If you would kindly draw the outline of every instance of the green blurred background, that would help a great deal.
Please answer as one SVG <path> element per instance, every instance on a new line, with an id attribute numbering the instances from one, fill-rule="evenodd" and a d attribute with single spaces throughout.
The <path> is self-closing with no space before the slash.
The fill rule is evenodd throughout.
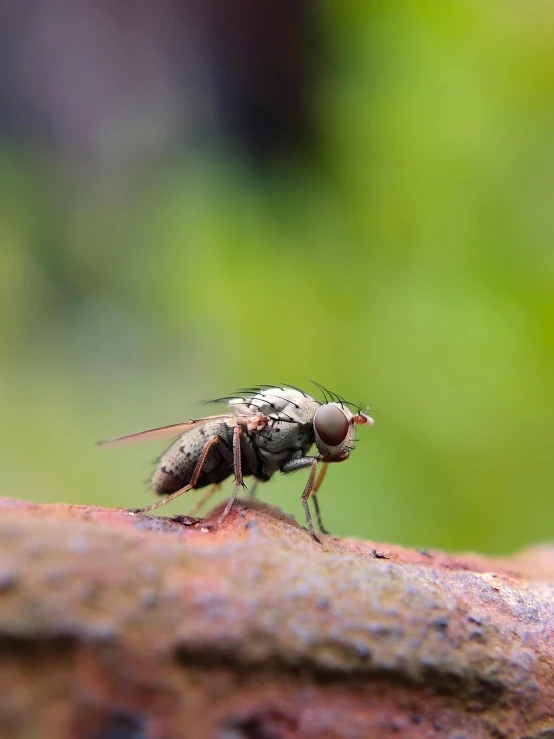
<path id="1" fill-rule="evenodd" d="M 307 15 L 313 54 L 304 57 L 307 144 L 260 154 L 226 124 L 214 127 L 210 140 L 161 136 L 144 107 L 129 106 L 99 151 L 90 145 L 98 128 L 90 111 L 88 135 L 76 146 L 22 113 L 5 128 L 0 145 L 0 477 L 2 494 L 34 500 L 137 507 L 154 500 L 146 482 L 164 443 L 101 451 L 94 447 L 98 439 L 183 420 L 203 412 L 197 402 L 257 383 L 287 382 L 307 388 L 312 378 L 350 399 L 368 404 L 376 422 L 372 429 L 360 428 L 357 448 L 348 463 L 331 468 L 320 496 L 325 523 L 335 533 L 415 545 L 502 552 L 553 537 L 554 200 L 554 3 L 464 2 L 328 3 Z M 276 476 L 260 495 L 303 520 L 300 498 L 306 475 Z M 191 108 L 201 131 L 203 116 L 203 74 L 197 74 Z M 62 60 L 64 69 L 79 66 L 80 46 L 75 44 Z M 185 512 L 196 497 L 174 503 L 161 513 Z M 53 98 L 54 114 L 64 108 L 65 93 Z M 140 71 L 132 80 L 140 94 Z"/>

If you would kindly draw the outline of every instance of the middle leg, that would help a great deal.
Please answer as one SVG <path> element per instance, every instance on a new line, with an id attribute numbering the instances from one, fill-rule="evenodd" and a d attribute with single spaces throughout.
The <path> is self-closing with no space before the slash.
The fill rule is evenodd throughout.
<path id="1" fill-rule="evenodd" d="M 239 426 L 235 426 L 233 433 L 233 463 L 235 478 L 235 483 L 233 491 L 226 505 L 224 510 L 218 519 L 216 526 L 219 526 L 225 520 L 231 509 L 241 487 L 244 487 L 244 483 L 242 473 L 242 438 L 244 434 L 244 430 Z"/>

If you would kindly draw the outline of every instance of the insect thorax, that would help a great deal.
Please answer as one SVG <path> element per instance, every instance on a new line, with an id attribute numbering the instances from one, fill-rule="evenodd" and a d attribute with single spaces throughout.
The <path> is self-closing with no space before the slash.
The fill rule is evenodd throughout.
<path id="1" fill-rule="evenodd" d="M 260 412 L 275 420 L 303 423 L 311 423 L 319 404 L 315 399 L 302 391 L 291 388 L 276 387 L 264 389 L 252 395 L 234 398 L 229 401 L 229 406 L 240 412 L 255 413 Z"/>
<path id="2" fill-rule="evenodd" d="M 268 419 L 268 426 L 258 433 L 252 435 L 253 442 L 262 459 L 265 470 L 270 474 L 280 469 L 286 461 L 306 455 L 314 442 L 313 419 L 319 404 L 314 398 L 296 389 L 275 387 L 262 390 L 252 396 L 233 399 L 228 404 L 239 412 L 254 413 L 263 413 Z"/>

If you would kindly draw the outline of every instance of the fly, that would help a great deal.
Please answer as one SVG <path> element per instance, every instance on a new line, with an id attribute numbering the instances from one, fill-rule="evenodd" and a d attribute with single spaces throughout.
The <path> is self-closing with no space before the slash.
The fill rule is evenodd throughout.
<path id="1" fill-rule="evenodd" d="M 302 390 L 289 386 L 261 386 L 240 391 L 241 395 L 217 399 L 212 402 L 227 402 L 230 412 L 139 432 L 98 443 L 107 446 L 174 436 L 179 437 L 161 457 L 151 480 L 153 490 L 164 498 L 133 512 L 142 514 L 149 513 L 190 490 L 211 486 L 195 509 L 207 499 L 223 480 L 234 474 L 235 482 L 233 491 L 215 526 L 219 526 L 227 516 L 247 476 L 253 476 L 255 481 L 266 482 L 278 471 L 286 474 L 303 469 L 309 469 L 309 477 L 301 497 L 308 530 L 312 537 L 319 541 L 314 529 L 308 501 L 312 494 L 319 528 L 323 533 L 327 533 L 323 526 L 316 494 L 320 487 L 329 463 L 344 462 L 353 448 L 356 425 L 373 425 L 373 419 L 358 407 L 319 386 L 324 396 L 324 402 L 320 402 Z M 312 455 L 307 454 L 315 443 L 318 452 Z M 318 463 L 322 465 L 316 477 Z"/>

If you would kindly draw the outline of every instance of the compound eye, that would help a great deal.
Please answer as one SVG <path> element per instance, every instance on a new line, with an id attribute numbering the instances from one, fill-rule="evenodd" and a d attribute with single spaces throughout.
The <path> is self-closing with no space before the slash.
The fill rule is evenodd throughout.
<path id="1" fill-rule="evenodd" d="M 317 411 L 314 418 L 314 424 L 315 430 L 320 439 L 326 444 L 330 446 L 338 446 L 343 443 L 348 434 L 350 424 L 344 413 L 336 406 L 331 404 L 327 404 L 320 407 Z"/>

